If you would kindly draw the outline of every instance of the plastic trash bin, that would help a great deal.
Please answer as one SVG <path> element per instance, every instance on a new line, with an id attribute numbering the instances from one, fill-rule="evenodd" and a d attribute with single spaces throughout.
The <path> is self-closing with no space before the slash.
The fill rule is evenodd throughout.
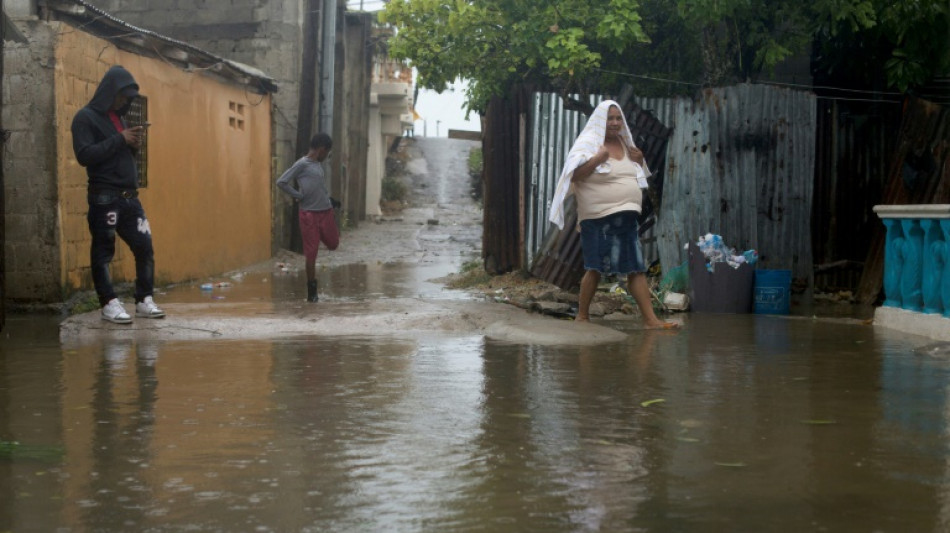
<path id="1" fill-rule="evenodd" d="M 734 268 L 726 263 L 715 263 L 713 272 L 709 272 L 705 265 L 707 259 L 695 243 L 690 243 L 688 248 L 689 262 L 689 277 L 691 297 L 691 310 L 697 312 L 722 313 L 751 313 L 753 304 L 752 296 L 755 274 L 755 269 L 747 263 L 740 264 L 738 268 Z"/>
<path id="2" fill-rule="evenodd" d="M 761 269 L 755 271 L 754 296 L 754 313 L 759 314 L 790 314 L 790 300 L 791 270 L 777 270 Z"/>

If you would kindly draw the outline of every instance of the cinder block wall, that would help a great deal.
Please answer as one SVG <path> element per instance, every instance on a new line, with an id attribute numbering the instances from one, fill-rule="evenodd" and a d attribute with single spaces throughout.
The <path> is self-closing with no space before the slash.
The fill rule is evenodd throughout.
<path id="1" fill-rule="evenodd" d="M 6 229 L 4 247 L 6 266 L 6 298 L 15 301 L 60 301 L 63 295 L 59 278 L 60 258 L 58 196 L 56 182 L 56 118 L 54 114 L 54 77 L 53 44 L 55 29 L 32 20 L 18 25 L 30 35 L 30 43 L 6 42 L 4 46 L 3 109 L 3 124 L 11 133 L 3 160 L 4 168 L 4 208 Z"/>

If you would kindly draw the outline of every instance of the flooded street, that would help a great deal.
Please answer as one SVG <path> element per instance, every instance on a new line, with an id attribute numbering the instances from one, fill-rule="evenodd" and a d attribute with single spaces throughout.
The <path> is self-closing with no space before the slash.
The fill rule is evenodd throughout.
<path id="1" fill-rule="evenodd" d="M 622 340 L 588 345 L 502 340 L 457 318 L 425 319 L 440 327 L 408 322 L 417 310 L 474 309 L 474 295 L 446 289 L 435 279 L 458 270 L 480 245 L 472 206 L 429 184 L 431 194 L 407 210 L 401 223 L 368 224 L 343 237 L 364 246 L 337 254 L 321 252 L 321 301 L 316 306 L 303 303 L 304 272 L 273 267 L 223 278 L 232 286 L 202 292 L 197 283 L 170 288 L 158 298 L 170 319 L 125 328 L 100 325 L 97 315 L 75 324 L 100 327 L 92 334 L 60 334 L 59 318 L 12 315 L 0 339 L 0 531 L 137 531 L 666 532 L 750 531 L 937 532 L 950 530 L 950 354 L 923 349 L 933 342 L 849 319 L 816 317 L 793 307 L 793 316 L 681 314 L 682 331 L 643 331 L 636 321 L 598 321 L 602 327 L 618 331 Z M 569 321 L 539 316 L 551 329 L 579 339 L 591 331 Z M 234 336 L 218 316 L 271 334 Z M 525 311 L 501 304 L 487 304 L 501 317 Z M 422 150 L 447 151 L 437 140 L 418 139 Z M 447 175 L 431 162 L 413 176 Z M 280 324 L 296 320 L 311 328 L 280 331 Z M 402 254 L 386 253 L 375 232 Z M 352 256 L 376 250 L 380 260 Z M 382 318 L 364 323 L 369 307 Z M 386 330 L 392 324 L 412 325 L 403 332 Z"/>
<path id="2" fill-rule="evenodd" d="M 159 530 L 250 531 L 945 531 L 950 523 L 947 412 L 948 361 L 913 352 L 919 340 L 879 334 L 872 327 L 749 315 L 694 315 L 681 333 L 633 332 L 626 342 L 596 347 L 543 347 L 493 342 L 480 337 L 446 335 L 417 340 L 303 337 L 274 341 L 108 341 L 65 349 L 52 337 L 4 338 L 0 390 L 0 435 L 20 443 L 0 459 L 0 528 L 12 531 L 154 531 Z"/>

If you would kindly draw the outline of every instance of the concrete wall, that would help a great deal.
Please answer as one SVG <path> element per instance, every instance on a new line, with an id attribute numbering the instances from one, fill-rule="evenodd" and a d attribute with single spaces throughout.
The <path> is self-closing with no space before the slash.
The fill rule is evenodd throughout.
<path id="1" fill-rule="evenodd" d="M 89 269 L 89 240 L 86 219 L 86 172 L 73 157 L 70 125 L 75 112 L 90 100 L 104 72 L 113 64 L 121 64 L 133 74 L 148 102 L 149 119 L 152 124 L 148 134 L 148 187 L 139 192 L 151 225 L 156 253 L 156 280 L 158 284 L 197 279 L 267 259 L 271 256 L 271 97 L 247 93 L 244 88 L 197 73 L 190 73 L 158 60 L 118 50 L 105 41 L 64 26 L 55 47 L 56 141 L 59 198 L 62 284 L 66 290 L 91 288 Z M 119 244 L 112 274 L 117 281 L 134 279 L 134 259 L 126 246 Z"/>
<path id="2" fill-rule="evenodd" d="M 322 10 L 324 2 L 308 0 L 231 0 L 227 2 L 203 0 L 92 0 L 91 3 L 127 22 L 192 44 L 217 55 L 255 66 L 277 80 L 281 89 L 275 96 L 275 154 L 273 170 L 276 177 L 306 151 L 306 146 L 297 146 L 302 84 L 303 68 L 318 69 L 321 56 L 318 49 L 314 66 L 308 67 L 303 64 L 305 47 L 319 47 L 317 42 L 304 43 L 305 14 L 312 4 Z M 334 151 L 326 165 L 332 195 L 343 202 L 348 223 L 352 225 L 365 218 L 365 188 L 369 86 L 368 79 L 372 68 L 370 43 L 374 14 L 343 13 L 345 1 L 338 0 L 335 83 L 333 105 L 334 123 L 330 129 L 314 122 L 313 130 L 300 137 L 306 139 L 319 130 L 324 130 L 334 138 Z M 274 249 L 291 247 L 292 227 L 296 220 L 292 204 L 284 194 L 274 194 Z M 320 79 L 316 76 L 315 96 L 313 101 L 314 119 L 319 113 Z"/>
<path id="3" fill-rule="evenodd" d="M 281 88 L 273 97 L 274 109 L 274 157 L 272 163 L 274 178 L 307 151 L 307 147 L 295 147 L 297 135 L 304 11 L 309 2 L 300 0 L 91 0 L 90 3 L 126 22 L 188 43 L 219 56 L 260 68 L 275 79 Z M 277 194 L 274 186 L 273 251 L 289 244 L 292 224 L 296 223 L 287 195 Z"/>
<path id="4" fill-rule="evenodd" d="M 60 279 L 60 218 L 56 180 L 56 138 L 57 124 L 54 112 L 54 77 L 53 44 L 55 29 L 34 20 L 18 25 L 31 40 L 28 44 L 6 42 L 4 46 L 3 109 L 3 124 L 11 133 L 3 159 L 5 232 L 4 248 L 6 275 L 6 299 L 33 301 L 58 301 L 63 295 Z"/>
<path id="5" fill-rule="evenodd" d="M 366 186 L 369 119 L 369 107 L 373 50 L 369 42 L 372 34 L 372 15 L 367 13 L 348 13 L 345 19 L 343 85 L 344 107 L 342 111 L 345 129 L 344 145 L 346 150 L 344 158 L 347 193 L 345 206 L 348 220 L 352 222 L 365 220 L 367 214 L 365 205 L 367 196 Z"/>
<path id="6" fill-rule="evenodd" d="M 5 186 L 6 238 L 4 247 L 8 288 L 6 298 L 52 301 L 65 297 L 72 288 L 88 286 L 86 245 L 81 242 L 87 232 L 84 219 L 79 227 L 72 218 L 79 213 L 59 212 L 60 194 L 76 195 L 70 187 L 60 188 L 55 181 L 57 165 L 70 165 L 71 145 L 64 143 L 76 101 L 54 114 L 54 67 L 50 28 L 36 19 L 36 0 L 6 0 L 4 10 L 30 33 L 30 46 L 7 43 L 6 62 L 11 67 L 2 83 L 8 105 L 4 110 L 5 127 L 14 131 L 4 164 L 7 174 Z M 273 146 L 271 151 L 240 168 L 257 171 L 269 182 L 269 190 L 254 193 L 269 200 L 270 253 L 289 246 L 297 218 L 288 197 L 277 193 L 274 181 L 307 147 L 296 147 L 303 53 L 303 20 L 309 5 L 323 6 L 319 0 L 230 0 L 224 3 L 210 0 L 90 0 L 93 5 L 130 24 L 183 41 L 214 54 L 257 67 L 278 82 L 280 91 L 253 108 L 269 107 L 271 128 L 259 147 Z M 343 202 L 351 224 L 366 217 L 367 154 L 380 135 L 369 137 L 369 89 L 372 15 L 337 16 L 337 85 L 335 98 L 334 155 L 328 166 L 334 195 Z M 230 263 L 242 256 L 229 249 L 217 252 L 200 268 L 193 268 L 187 257 L 179 262 L 179 242 L 166 242 L 179 233 L 162 220 L 164 195 L 150 186 L 142 195 L 156 237 L 157 273 L 159 281 L 217 273 L 237 266 Z M 113 275 L 118 279 L 131 275 L 131 256 L 120 245 Z M 104 42 L 89 44 L 101 60 L 130 61 Z M 214 169 L 182 163 L 168 171 L 190 176 L 195 171 L 211 174 L 229 165 L 223 162 Z M 101 67 L 84 66 L 76 92 L 102 74 Z M 150 136 L 150 147 L 180 139 L 160 140 L 169 133 L 156 121 Z M 148 74 L 180 99 L 190 98 L 156 73 Z M 37 123 L 60 129 L 57 138 L 38 138 Z M 220 229 L 221 217 L 208 221 L 194 221 L 199 235 L 205 228 Z M 212 190 L 187 191 L 190 184 L 182 183 L 186 193 L 201 198 L 215 198 Z M 189 108 L 207 120 L 217 118 L 198 108 Z M 188 252 L 209 254 L 203 244 Z M 187 81 L 182 87 L 204 90 Z M 378 192 L 370 208 L 378 210 Z M 377 147 L 383 160 L 387 145 Z M 132 73 L 141 78 L 150 68 Z M 150 178 L 165 172 L 150 169 Z M 85 203 L 70 196 L 70 205 Z M 225 229 L 221 234 L 236 235 L 236 231 Z M 148 87 L 143 93 L 161 94 Z M 193 233 L 185 233 L 183 241 L 189 241 Z M 132 61 L 126 68 L 142 66 Z M 153 164 L 160 157 L 149 155 Z M 151 111 L 158 102 L 151 100 Z M 165 270 L 175 264 L 176 271 Z M 247 149 L 233 153 L 248 154 Z"/>
<path id="7" fill-rule="evenodd" d="M 23 13 L 14 22 L 29 39 L 29 44 L 6 43 L 4 48 L 3 123 L 12 132 L 3 162 L 4 184 L 6 299 L 25 302 L 51 302 L 64 300 L 74 290 L 91 288 L 85 171 L 74 159 L 70 126 L 75 112 L 89 100 L 108 66 L 121 63 L 135 75 L 147 99 L 150 119 L 148 185 L 140 194 L 152 227 L 156 251 L 156 277 L 158 284 L 202 278 L 271 257 L 272 103 L 269 96 L 252 95 L 242 88 L 199 73 L 187 73 L 162 61 L 120 51 L 108 43 L 62 23 L 45 23 Z M 119 282 L 134 280 L 134 261 L 126 246 L 119 243 L 112 276 Z"/>
<path id="8" fill-rule="evenodd" d="M 368 218 L 379 218 L 382 214 L 380 203 L 382 198 L 382 181 L 385 171 L 385 161 L 388 148 L 385 144 L 385 139 L 381 133 L 381 116 L 379 109 L 378 100 L 373 98 L 369 107 L 368 119 L 368 129 L 370 136 L 367 152 L 366 175 L 366 194 L 365 211 Z"/>

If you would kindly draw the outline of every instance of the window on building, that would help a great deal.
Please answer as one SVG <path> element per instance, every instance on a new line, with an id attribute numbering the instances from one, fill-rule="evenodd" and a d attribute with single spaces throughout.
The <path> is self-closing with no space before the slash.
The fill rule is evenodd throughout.
<path id="1" fill-rule="evenodd" d="M 140 95 L 138 98 L 134 99 L 130 109 L 124 118 L 127 124 L 131 127 L 142 125 L 148 123 L 148 101 L 146 97 Z M 138 186 L 141 188 L 146 188 L 148 184 L 148 134 L 146 133 L 141 146 L 136 155 L 136 161 L 138 172 Z"/>
<path id="2" fill-rule="evenodd" d="M 239 131 L 245 131 L 245 105 L 243 104 L 231 101 L 233 102 L 229 102 L 229 125 L 231 129 Z"/>

